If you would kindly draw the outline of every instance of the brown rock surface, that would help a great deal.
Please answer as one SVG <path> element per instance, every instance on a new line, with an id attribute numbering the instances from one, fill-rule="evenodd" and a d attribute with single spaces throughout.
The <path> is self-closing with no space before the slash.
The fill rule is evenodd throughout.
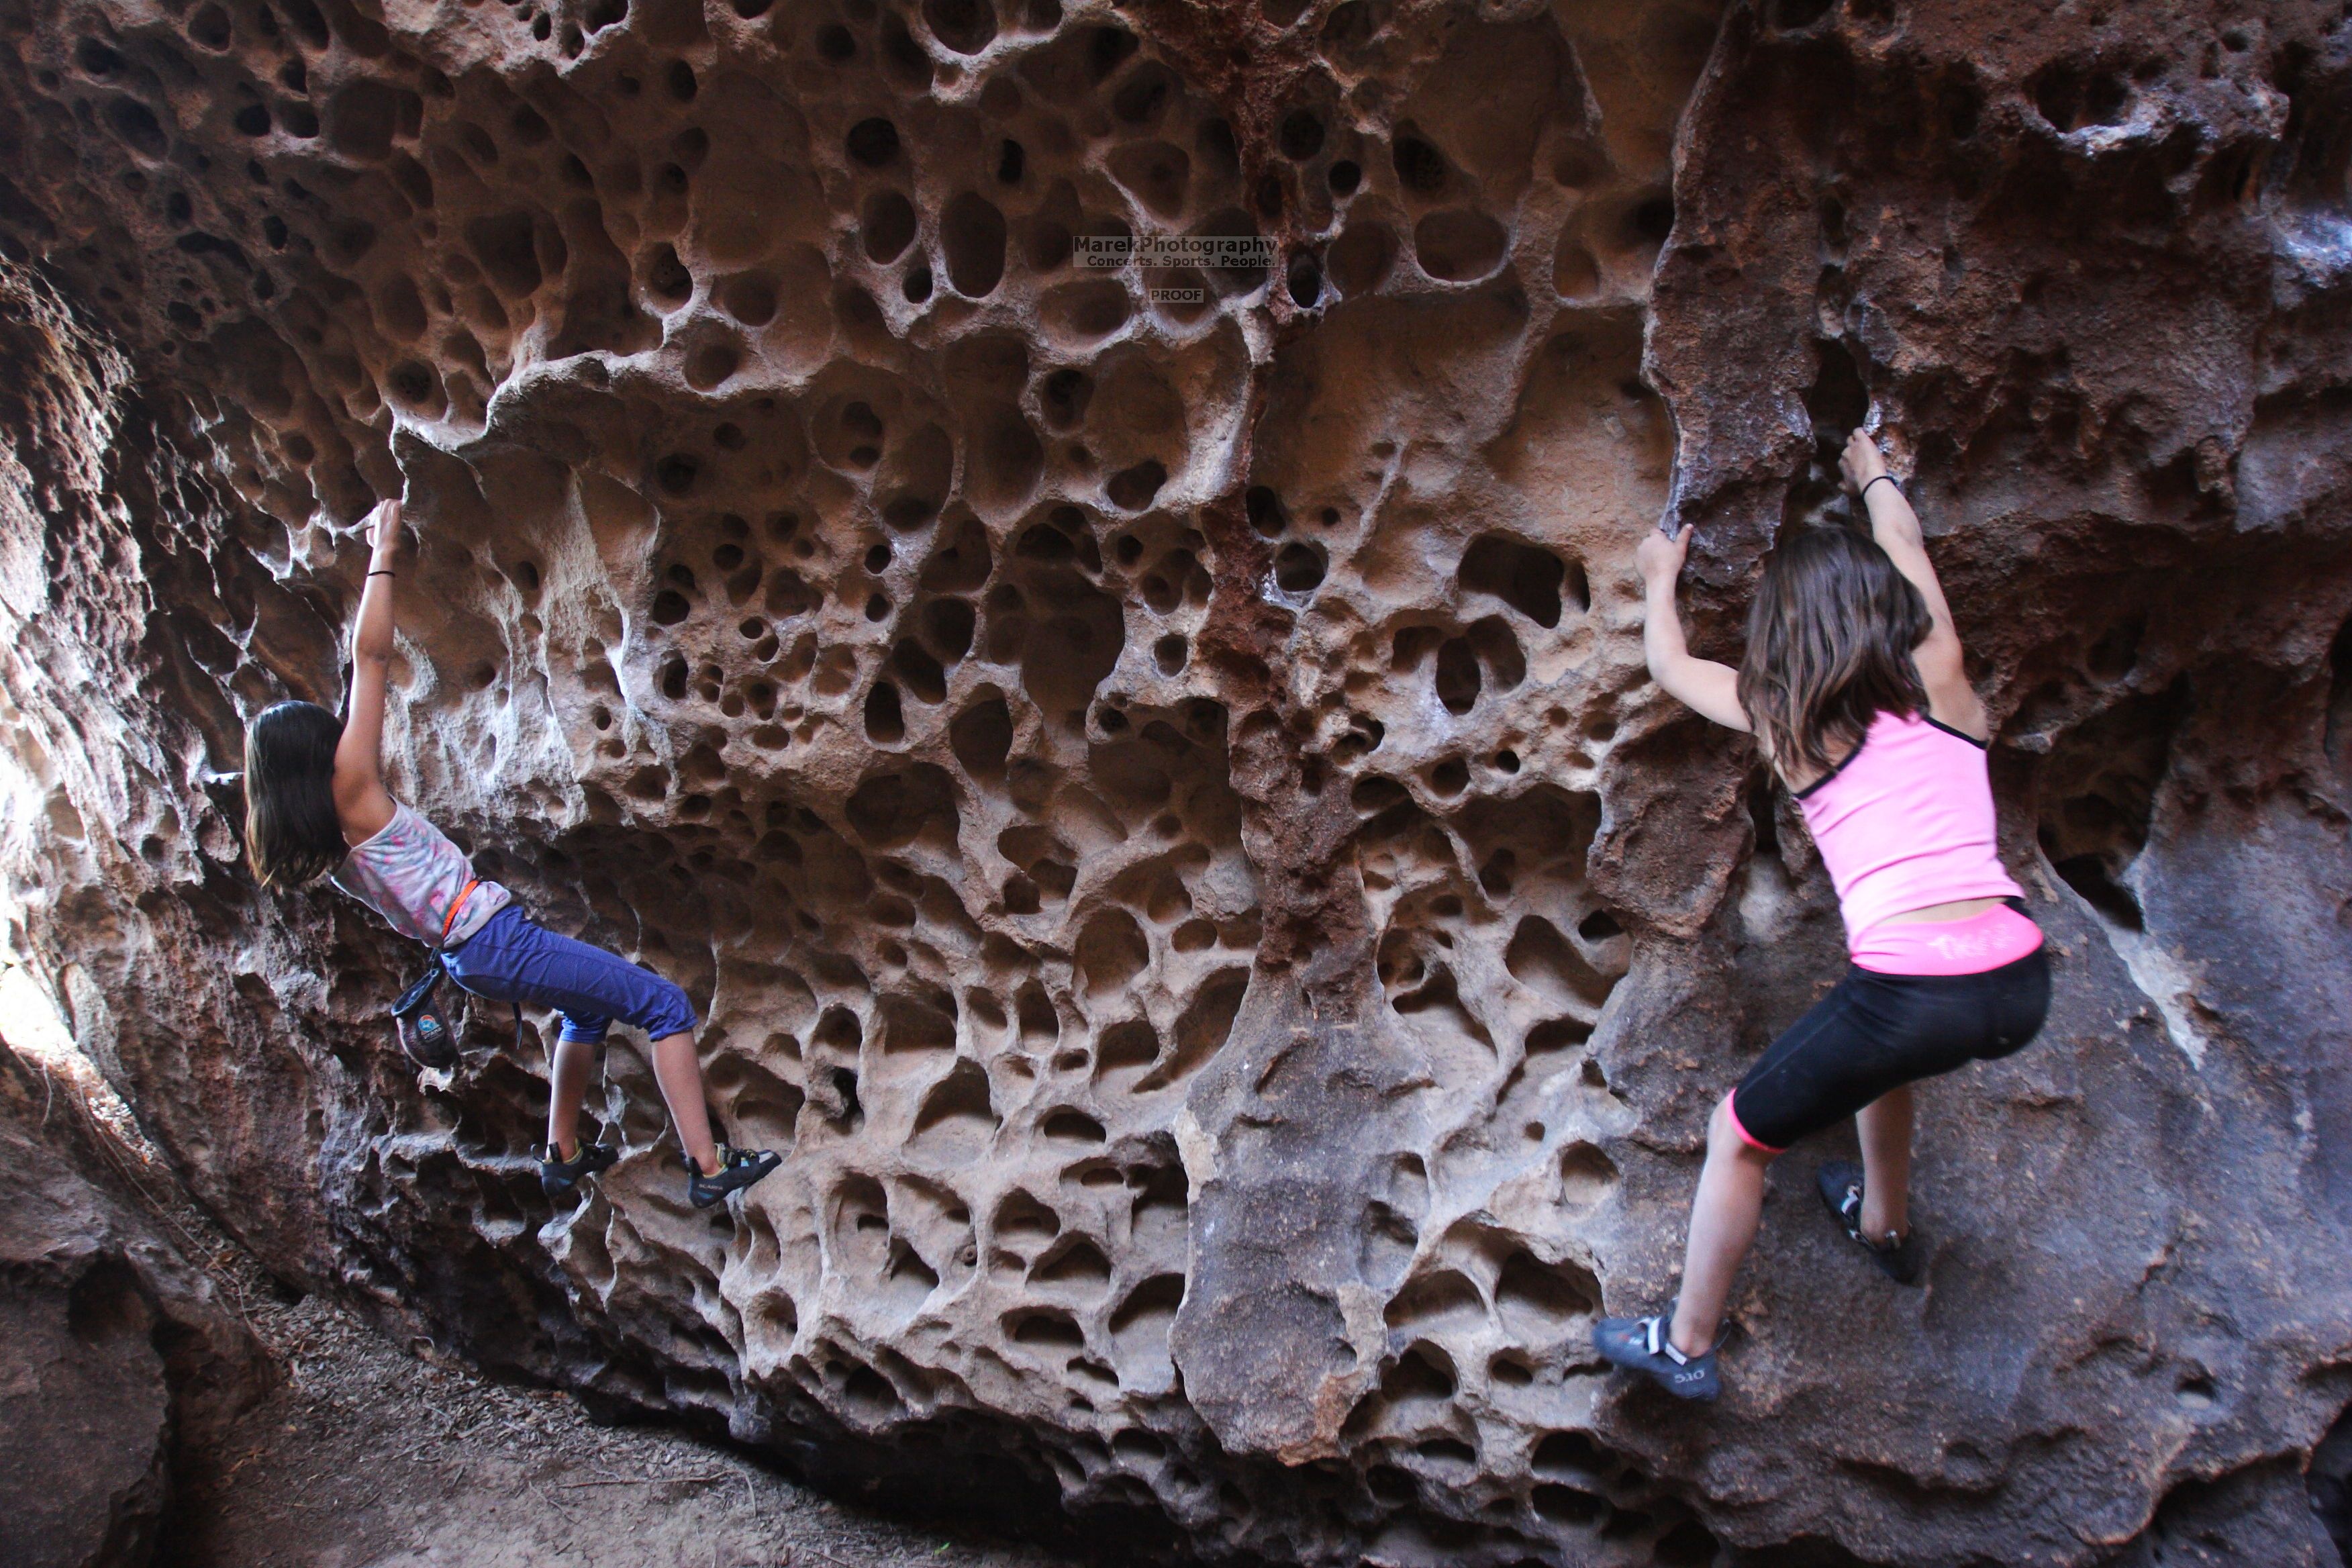
<path id="1" fill-rule="evenodd" d="M 266 1363 L 256 1340 L 99 1156 L 81 1131 L 74 1090 L 57 1089 L 0 1044 L 0 1560 L 16 1568 L 136 1568 L 151 1560 L 170 1497 L 175 1447 L 205 1441 L 267 1387 Z"/>
<path id="2" fill-rule="evenodd" d="M 0 582 L 21 947 L 195 1194 L 276 1270 L 375 1299 L 482 1364 L 729 1430 L 817 1472 L 950 1504 L 1048 1500 L 1149 1543 L 1323 1563 L 2324 1563 L 2303 1472 L 2351 1394 L 2350 901 L 2352 32 L 2335 5 L 1700 5 L 766 3 L 33 0 L 0 16 L 8 452 Z M 1837 920 L 1800 826 L 1741 747 L 1674 708 L 1643 676 L 1632 543 L 1662 512 L 1696 521 L 1700 637 L 1725 649 L 1773 531 L 1830 507 L 1832 442 L 1874 410 L 1913 482 L 1993 710 L 2010 857 L 2061 957 L 2058 1006 L 2032 1052 L 1933 1088 L 1919 1160 L 1929 1288 L 1897 1297 L 1830 1246 L 1802 1158 L 1786 1163 L 1735 1312 L 1730 1396 L 1702 1414 L 1605 1378 L 1585 1346 L 1591 1317 L 1667 1296 L 1706 1108 L 1836 967 Z M 333 700 L 367 505 L 404 489 L 424 531 L 392 734 L 404 791 L 546 919 L 661 967 L 704 1006 L 712 1095 L 730 1136 L 793 1152 L 734 1226 L 680 1206 L 646 1067 L 616 1041 L 602 1113 L 631 1154 L 576 1213 L 548 1215 L 529 1158 L 545 1090 L 540 1030 L 488 1021 L 451 1081 L 404 1073 L 379 1016 L 413 955 L 331 891 L 263 900 L 234 864 L 241 719 L 285 692 Z M 1087 268 L 1080 241 L 1150 233 L 1267 238 L 1263 270 Z"/>

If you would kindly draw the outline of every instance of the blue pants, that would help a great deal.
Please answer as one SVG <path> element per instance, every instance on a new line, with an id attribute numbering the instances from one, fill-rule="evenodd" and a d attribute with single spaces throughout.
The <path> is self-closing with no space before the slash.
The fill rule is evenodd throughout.
<path id="1" fill-rule="evenodd" d="M 601 1043 L 614 1018 L 632 1025 L 654 1040 L 697 1029 L 698 1018 L 686 993 L 674 983 L 602 949 L 549 931 L 509 903 L 463 943 L 443 954 L 447 973 L 467 992 L 492 1000 L 552 1007 L 563 1016 L 560 1038 L 567 1042 Z"/>

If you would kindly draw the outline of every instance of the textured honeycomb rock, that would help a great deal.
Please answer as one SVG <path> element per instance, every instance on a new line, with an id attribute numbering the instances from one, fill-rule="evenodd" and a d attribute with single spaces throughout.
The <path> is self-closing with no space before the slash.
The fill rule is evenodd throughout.
<path id="1" fill-rule="evenodd" d="M 931 1504 L 1045 1507 L 1159 1550 L 1331 1563 L 2325 1563 L 2341 1458 L 2304 1472 L 2352 1393 L 2352 34 L 2336 6 L 1659 0 L 1639 5 L 665 0 L 362 5 L 349 0 L 31 0 L 0 16 L 7 455 L 0 685 L 18 798 L 4 847 L 26 952 L 194 1192 L 281 1272 L 370 1296 L 488 1365 L 725 1428 L 815 1473 Z M 1879 418 L 1923 508 L 1992 711 L 2009 855 L 2060 955 L 2059 1002 L 2035 1050 L 1929 1089 L 1919 1165 L 1930 1287 L 1898 1297 L 1829 1244 L 1802 1158 L 1785 1163 L 1734 1312 L 1733 1393 L 1704 1414 L 1607 1379 L 1586 1347 L 1591 1318 L 1667 1297 L 1706 1109 L 1838 965 L 1837 917 L 1800 824 L 1744 747 L 1668 704 L 1643 676 L 1632 544 L 1663 513 L 1700 526 L 1691 598 L 1702 644 L 1729 650 L 1755 564 L 1779 527 L 1835 510 L 1834 442 Z M 646 1065 L 616 1040 L 599 1111 L 630 1153 L 577 1213 L 550 1216 L 532 1176 L 545 1018 L 420 1082 L 387 1050 L 379 1011 L 415 956 L 331 892 L 263 900 L 235 866 L 242 717 L 285 692 L 334 700 L 368 505 L 404 491 L 422 529 L 391 731 L 400 787 L 546 919 L 674 974 L 706 1009 L 705 1065 L 728 1136 L 793 1151 L 733 1225 L 684 1208 Z M 1265 241 L 1248 266 L 1089 267 L 1105 242 L 1166 234 Z"/>

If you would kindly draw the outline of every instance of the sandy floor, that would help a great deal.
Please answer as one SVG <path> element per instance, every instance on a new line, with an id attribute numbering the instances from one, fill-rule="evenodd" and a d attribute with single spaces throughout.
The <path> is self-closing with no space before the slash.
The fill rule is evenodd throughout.
<path id="1" fill-rule="evenodd" d="M 1073 1560 L 981 1531 L 916 1525 L 840 1506 L 732 1451 L 660 1426 L 597 1426 L 567 1394 L 491 1383 L 461 1365 L 423 1361 L 340 1306 L 317 1296 L 289 1301 L 254 1261 L 184 1198 L 147 1149 L 128 1112 L 58 1030 L 54 1047 L 35 1059 L 87 1113 L 89 1144 L 190 1259 L 206 1269 L 278 1364 L 278 1390 L 208 1443 L 181 1456 L 155 1568 L 1080 1568 Z"/>
<path id="2" fill-rule="evenodd" d="M 282 1303 L 244 1260 L 224 1247 L 213 1266 L 285 1371 L 284 1387 L 187 1465 L 158 1559 L 159 1568 L 1063 1568 L 1063 1560 L 1010 1542 L 894 1522 L 840 1507 L 730 1452 L 658 1428 L 595 1426 L 565 1395 L 491 1384 L 461 1368 L 422 1363 L 321 1298 Z"/>

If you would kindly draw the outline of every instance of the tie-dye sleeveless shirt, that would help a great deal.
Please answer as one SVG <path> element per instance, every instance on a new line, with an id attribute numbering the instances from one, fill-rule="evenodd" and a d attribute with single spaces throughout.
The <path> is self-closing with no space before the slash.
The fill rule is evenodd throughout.
<path id="1" fill-rule="evenodd" d="M 452 903 L 474 877 L 465 855 L 446 837 L 404 803 L 395 802 L 393 820 L 379 832 L 352 849 L 331 878 L 336 886 L 373 908 L 402 934 L 429 943 L 440 942 Z M 498 882 L 482 880 L 466 899 L 448 931 L 447 945 L 454 948 L 477 931 L 499 910 L 511 901 L 511 893 Z"/>

